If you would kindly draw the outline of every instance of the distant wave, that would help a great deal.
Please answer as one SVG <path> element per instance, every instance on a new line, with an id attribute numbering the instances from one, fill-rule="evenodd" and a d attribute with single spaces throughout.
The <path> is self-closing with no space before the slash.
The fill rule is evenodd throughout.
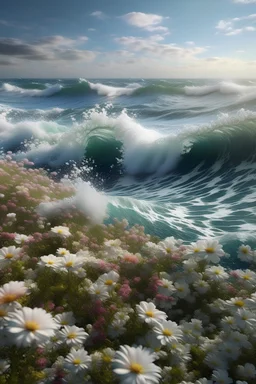
<path id="1" fill-rule="evenodd" d="M 30 96 L 45 97 L 50 96 L 61 91 L 62 87 L 60 84 L 56 84 L 52 86 L 50 86 L 44 89 L 28 89 L 19 87 L 8 83 L 4 83 L 0 89 L 3 92 L 14 93 L 26 96 Z"/>
<path id="2" fill-rule="evenodd" d="M 106 85 L 99 83 L 94 83 L 88 82 L 89 87 L 93 90 L 95 90 L 98 94 L 99 95 L 103 96 L 114 97 L 126 95 L 128 96 L 132 94 L 136 90 L 142 87 L 138 84 L 130 84 L 129 86 L 125 87 L 117 87 Z"/>
<path id="3" fill-rule="evenodd" d="M 28 84 L 24 84 L 24 86 L 19 86 L 5 83 L 1 86 L 0 91 L 23 96 L 36 97 L 52 97 L 56 96 L 63 97 L 69 97 L 88 96 L 96 93 L 99 96 L 113 98 L 122 96 L 135 97 L 151 95 L 171 95 L 200 96 L 206 96 L 213 93 L 219 93 L 225 95 L 233 94 L 238 95 L 241 101 L 250 101 L 255 99 L 256 91 L 256 86 L 251 83 L 248 85 L 242 85 L 231 82 L 224 82 L 224 81 L 214 84 L 204 85 L 200 86 L 196 85 L 188 85 L 184 86 L 184 82 L 170 83 L 167 81 L 156 80 L 153 84 L 133 83 L 122 87 L 118 87 L 98 82 L 96 83 L 81 78 L 75 83 L 71 84 L 67 83 L 62 85 L 58 84 L 53 85 L 33 84 L 34 88 L 30 88 Z"/>
<path id="4" fill-rule="evenodd" d="M 216 92 L 227 95 L 228 94 L 246 94 L 254 92 L 256 93 L 256 86 L 251 86 L 241 85 L 231 82 L 220 82 L 220 83 L 212 85 L 194 86 L 185 86 L 184 88 L 186 95 L 193 96 L 202 96 L 210 94 Z"/>

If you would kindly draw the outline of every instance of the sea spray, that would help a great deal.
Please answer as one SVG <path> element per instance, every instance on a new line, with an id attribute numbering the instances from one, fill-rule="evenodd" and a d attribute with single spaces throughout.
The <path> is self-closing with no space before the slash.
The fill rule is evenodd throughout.
<path id="1" fill-rule="evenodd" d="M 72 212 L 73 210 L 77 210 L 81 212 L 91 223 L 98 224 L 102 223 L 106 216 L 107 204 L 107 197 L 103 194 L 97 191 L 90 183 L 83 181 L 79 179 L 72 181 L 67 179 L 63 179 L 62 182 L 64 186 L 74 187 L 76 193 L 71 197 L 56 201 L 44 202 L 40 203 L 37 209 L 37 213 L 46 218 L 51 218 L 60 215 L 60 214 Z"/>

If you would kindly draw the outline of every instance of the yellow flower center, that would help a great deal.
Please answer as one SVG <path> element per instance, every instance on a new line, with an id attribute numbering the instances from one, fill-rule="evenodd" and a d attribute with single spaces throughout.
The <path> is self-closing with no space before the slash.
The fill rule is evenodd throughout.
<path id="1" fill-rule="evenodd" d="M 247 248 L 243 248 L 242 250 L 241 248 L 242 253 L 246 254 L 250 253 L 249 252 Z"/>
<path id="2" fill-rule="evenodd" d="M 81 364 L 81 360 L 79 359 L 74 359 L 73 362 L 74 365 L 78 365 Z"/>
<path id="3" fill-rule="evenodd" d="M 204 250 L 208 253 L 214 253 L 215 249 L 212 247 L 208 247 Z"/>
<path id="4" fill-rule="evenodd" d="M 73 261 L 70 261 L 66 263 L 65 266 L 68 267 L 72 267 L 73 265 Z"/>
<path id="5" fill-rule="evenodd" d="M 68 325 L 68 322 L 66 320 L 62 320 L 61 323 L 61 325 Z"/>
<path id="6" fill-rule="evenodd" d="M 95 294 L 99 295 L 101 293 L 100 290 L 95 290 Z"/>
<path id="7" fill-rule="evenodd" d="M 237 302 L 236 300 L 234 304 L 238 307 L 243 307 L 245 303 L 241 300 L 237 300 Z"/>
<path id="8" fill-rule="evenodd" d="M 184 290 L 184 288 L 183 287 L 179 287 L 176 289 L 180 292 L 183 292 Z"/>
<path id="9" fill-rule="evenodd" d="M 68 334 L 67 338 L 69 339 L 73 339 L 76 338 L 77 334 L 75 333 L 72 333 Z"/>
<path id="10" fill-rule="evenodd" d="M 107 363 L 111 363 L 112 360 L 110 356 L 104 355 L 102 358 L 103 361 Z"/>
<path id="11" fill-rule="evenodd" d="M 169 253 L 173 252 L 172 251 L 170 248 L 166 248 L 166 252 Z"/>
<path id="12" fill-rule="evenodd" d="M 105 285 L 109 285 L 107 286 L 113 285 L 113 280 L 110 279 L 105 281 Z"/>
<path id="13" fill-rule="evenodd" d="M 149 317 L 153 318 L 154 317 L 154 313 L 152 311 L 148 311 L 144 313 Z"/>
<path id="14" fill-rule="evenodd" d="M 64 255 L 68 252 L 65 251 L 62 251 L 61 250 L 60 255 Z"/>
<path id="15" fill-rule="evenodd" d="M 48 265 L 53 265 L 54 263 L 54 262 L 50 260 L 48 261 L 47 262 Z"/>
<path id="16" fill-rule="evenodd" d="M 249 280 L 252 278 L 248 275 L 246 273 L 243 277 L 244 280 Z"/>
<path id="17" fill-rule="evenodd" d="M 10 303 L 16 300 L 19 297 L 15 294 L 8 294 L 4 295 L 1 299 L 0 297 L 0 303 Z"/>
<path id="18" fill-rule="evenodd" d="M 213 272 L 217 275 L 220 275 L 220 271 L 219 270 L 215 270 L 215 272 Z"/>
<path id="19" fill-rule="evenodd" d="M 62 234 L 63 232 L 63 230 L 62 229 L 58 229 L 57 232 L 58 234 Z"/>
<path id="20" fill-rule="evenodd" d="M 25 322 L 25 329 L 31 332 L 34 332 L 40 328 L 37 322 L 33 321 L 29 321 Z"/>
<path id="21" fill-rule="evenodd" d="M 8 312 L 0 309 L 0 318 L 6 316 Z"/>
<path id="22" fill-rule="evenodd" d="M 200 249 L 198 248 L 194 248 L 194 253 L 200 252 Z"/>
<path id="23" fill-rule="evenodd" d="M 143 366 L 137 363 L 132 363 L 130 366 L 130 371 L 137 374 L 142 374 L 143 372 Z"/>
<path id="24" fill-rule="evenodd" d="M 168 329 L 164 329 L 162 333 L 163 333 L 164 336 L 171 336 L 174 334 Z"/>
<path id="25" fill-rule="evenodd" d="M 13 258 L 14 255 L 12 253 L 8 253 L 5 255 L 5 259 L 9 259 Z"/>

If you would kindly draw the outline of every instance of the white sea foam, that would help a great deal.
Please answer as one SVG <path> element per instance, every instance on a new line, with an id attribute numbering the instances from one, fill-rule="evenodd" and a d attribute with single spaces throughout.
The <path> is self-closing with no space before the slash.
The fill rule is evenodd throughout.
<path id="1" fill-rule="evenodd" d="M 98 95 L 111 97 L 115 97 L 125 95 L 129 96 L 130 95 L 137 89 L 141 87 L 140 85 L 135 83 L 130 85 L 126 87 L 117 87 L 106 85 L 99 83 L 94 83 L 88 82 L 89 87 L 93 90 L 97 91 Z"/>
<path id="2" fill-rule="evenodd" d="M 8 115 L 8 110 L 0 114 L 0 147 L 6 150 L 10 150 L 14 149 L 26 141 L 35 140 L 45 141 L 50 142 L 58 139 L 59 135 L 67 128 L 54 122 L 42 121 L 24 121 L 16 123 L 13 123 L 6 118 L 7 113 Z"/>
<path id="3" fill-rule="evenodd" d="M 106 196 L 102 193 L 98 192 L 90 183 L 83 181 L 79 179 L 72 181 L 65 179 L 61 181 L 74 187 L 75 193 L 72 197 L 52 202 L 46 202 L 40 203 L 37 208 L 37 212 L 42 216 L 49 218 L 56 216 L 61 213 L 66 212 L 72 212 L 72 210 L 77 209 L 81 212 L 87 217 L 89 217 L 91 222 L 95 224 L 99 224 L 103 222 L 103 221 L 106 216 L 107 205 L 108 201 Z"/>
<path id="4" fill-rule="evenodd" d="M 5 150 L 9 150 L 25 140 L 29 140 L 33 137 L 37 139 L 36 143 L 32 143 L 24 152 L 16 154 L 16 159 L 21 159 L 25 157 L 32 161 L 38 166 L 46 165 L 58 168 L 70 161 L 80 162 L 86 154 L 86 147 L 88 143 L 88 138 L 94 135 L 100 136 L 104 134 L 107 140 L 116 139 L 122 143 L 122 163 L 125 170 L 129 175 L 148 174 L 165 174 L 175 168 L 186 146 L 187 151 L 199 135 L 206 135 L 212 131 L 227 133 L 232 130 L 239 129 L 239 124 L 251 119 L 256 120 L 256 113 L 242 109 L 234 115 L 223 114 L 215 121 L 208 124 L 184 126 L 181 133 L 173 134 L 164 134 L 144 127 L 124 111 L 117 116 L 112 116 L 110 111 L 104 109 L 99 111 L 94 109 L 84 115 L 85 121 L 79 125 L 75 123 L 69 128 L 53 122 L 38 121 L 13 124 L 4 118 L 0 122 L 0 140 Z"/>
<path id="5" fill-rule="evenodd" d="M 0 89 L 0 91 L 4 92 L 20 94 L 21 95 L 28 96 L 47 97 L 59 92 L 63 87 L 59 84 L 54 84 L 56 85 L 49 86 L 45 89 L 41 90 L 37 89 L 26 89 L 18 87 L 19 86 L 12 85 L 8 83 L 4 83 Z"/>
<path id="6" fill-rule="evenodd" d="M 216 92 L 218 92 L 222 94 L 247 94 L 252 92 L 256 92 L 256 86 L 251 86 L 241 85 L 231 82 L 224 82 L 224 81 L 213 85 L 193 86 L 185 86 L 184 88 L 186 95 L 193 96 L 202 96 L 210 94 Z"/>

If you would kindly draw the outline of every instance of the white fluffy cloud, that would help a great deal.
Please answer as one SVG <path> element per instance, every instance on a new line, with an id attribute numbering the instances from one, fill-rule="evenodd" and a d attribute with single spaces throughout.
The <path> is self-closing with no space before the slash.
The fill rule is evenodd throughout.
<path id="1" fill-rule="evenodd" d="M 251 15 L 224 20 L 220 20 L 216 26 L 215 28 L 217 29 L 219 33 L 223 33 L 227 36 L 231 36 L 240 34 L 244 32 L 252 32 L 256 31 L 256 27 L 255 27 L 251 25 L 247 25 L 247 22 L 256 20 L 256 14 L 251 14 Z"/>
<path id="2" fill-rule="evenodd" d="M 174 57 L 179 58 L 198 55 L 199 54 L 206 51 L 206 47 L 198 47 L 194 46 L 188 47 L 182 47 L 175 44 L 169 44 L 161 43 L 163 37 L 159 35 L 154 35 L 148 38 L 145 38 L 130 36 L 115 38 L 116 42 L 124 46 L 125 48 L 135 52 L 138 52 L 146 54 L 148 53 L 153 56 L 157 56 L 164 60 L 167 57 Z"/>
<path id="3" fill-rule="evenodd" d="M 95 11 L 91 13 L 91 16 L 95 17 L 101 20 L 107 17 L 106 16 L 102 11 Z"/>
<path id="4" fill-rule="evenodd" d="M 122 16 L 123 19 L 129 24 L 136 27 L 144 29 L 151 32 L 164 32 L 162 33 L 168 32 L 168 28 L 160 25 L 164 19 L 163 16 L 158 15 L 154 14 L 148 14 L 140 12 L 131 12 Z"/>

